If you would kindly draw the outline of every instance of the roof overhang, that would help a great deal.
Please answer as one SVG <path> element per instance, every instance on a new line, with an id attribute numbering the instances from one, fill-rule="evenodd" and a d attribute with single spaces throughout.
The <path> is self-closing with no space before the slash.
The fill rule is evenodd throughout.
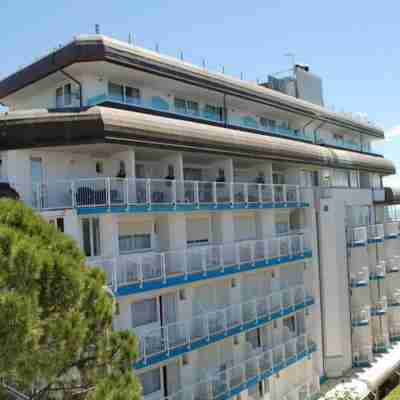
<path id="1" fill-rule="evenodd" d="M 204 152 L 269 160 L 276 160 L 338 168 L 355 169 L 389 175 L 395 173 L 394 165 L 384 158 L 348 151 L 330 148 L 279 137 L 263 135 L 205 124 L 137 112 L 105 107 L 94 107 L 84 111 L 54 112 L 43 110 L 5 113 L 0 118 L 0 150 L 107 142 L 119 143 L 129 145 L 156 146 L 183 151 Z"/>
<path id="2" fill-rule="evenodd" d="M 77 36 L 74 41 L 10 76 L 0 82 L 0 100 L 74 63 L 96 61 L 105 61 L 172 79 L 249 100 L 257 102 L 309 118 L 380 138 L 385 136 L 381 129 L 313 104 L 255 84 L 221 74 L 213 73 L 194 65 L 119 41 L 100 35 Z"/>

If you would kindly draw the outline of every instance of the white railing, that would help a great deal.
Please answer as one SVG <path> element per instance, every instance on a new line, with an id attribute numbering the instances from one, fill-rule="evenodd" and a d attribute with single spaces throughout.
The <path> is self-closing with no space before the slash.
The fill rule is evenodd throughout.
<path id="1" fill-rule="evenodd" d="M 385 333 L 385 334 L 378 335 L 373 337 L 374 349 L 376 351 L 378 351 L 382 349 L 386 349 L 390 344 L 389 334 Z"/>
<path id="2" fill-rule="evenodd" d="M 351 274 L 351 284 L 352 286 L 363 285 L 368 285 L 369 281 L 369 268 L 364 266 L 356 273 Z"/>
<path id="3" fill-rule="evenodd" d="M 20 194 L 21 198 L 34 208 L 41 209 L 58 209 L 74 207 L 85 208 L 91 207 L 136 206 L 167 205 L 173 206 L 182 205 L 191 205 L 196 206 L 226 204 L 230 205 L 239 204 L 249 205 L 255 203 L 259 204 L 268 203 L 281 204 L 289 202 L 299 203 L 303 201 L 304 196 L 302 188 L 296 185 L 285 185 L 230 182 L 182 181 L 177 180 L 159 179 L 107 178 L 90 178 L 70 180 L 62 180 L 44 184 L 36 184 L 25 186 L 11 184 Z"/>
<path id="4" fill-rule="evenodd" d="M 398 322 L 393 322 L 389 321 L 389 334 L 390 338 L 399 338 L 400 336 L 400 323 Z"/>
<path id="5" fill-rule="evenodd" d="M 304 255 L 304 251 L 311 248 L 308 234 L 303 232 L 287 236 L 282 236 L 261 240 L 232 242 L 223 244 L 191 247 L 186 249 L 169 251 L 158 253 L 139 253 L 124 255 L 109 259 L 95 258 L 88 259 L 88 265 L 95 265 L 104 269 L 107 275 L 108 283 L 115 288 L 126 285 L 138 284 L 142 287 L 144 283 L 159 281 L 166 283 L 168 278 L 181 276 L 187 279 L 191 276 L 201 274 L 206 275 L 212 271 L 222 271 L 226 268 L 249 263 L 254 265 L 258 261 L 262 261 Z"/>
<path id="6" fill-rule="evenodd" d="M 359 309 L 353 310 L 351 314 L 353 323 L 354 325 L 363 324 L 369 323 L 371 314 L 370 308 L 369 306 L 365 306 Z"/>
<path id="7" fill-rule="evenodd" d="M 373 278 L 384 278 L 386 274 L 386 262 L 384 261 L 382 261 L 378 264 L 377 264 L 371 268 L 370 273 L 370 277 Z"/>
<path id="8" fill-rule="evenodd" d="M 368 239 L 375 240 L 380 240 L 384 238 L 384 228 L 383 224 L 377 224 L 373 225 L 368 225 Z"/>
<path id="9" fill-rule="evenodd" d="M 285 367 L 285 363 L 297 355 L 314 350 L 315 346 L 309 335 L 301 335 L 290 340 L 273 348 L 267 348 L 263 349 L 254 356 L 236 364 L 229 363 L 222 365 L 214 371 L 208 371 L 208 377 L 198 382 L 167 397 L 160 398 L 160 400 L 216 400 L 221 399 L 231 391 L 250 380 L 255 379 L 265 372 L 271 371 L 275 368 L 280 369 Z M 315 393 L 319 387 L 313 379 L 309 384 L 308 390 Z"/>
<path id="10" fill-rule="evenodd" d="M 394 257 L 387 260 L 386 261 L 386 272 L 390 273 L 391 272 L 399 272 L 400 270 L 400 256 L 394 256 Z"/>
<path id="11" fill-rule="evenodd" d="M 380 313 L 388 311 L 387 310 L 388 304 L 387 297 L 385 296 L 383 296 L 371 306 L 371 312 L 374 313 Z"/>
<path id="12" fill-rule="evenodd" d="M 215 335 L 227 335 L 229 330 L 250 323 L 263 319 L 269 319 L 278 312 L 279 317 L 284 310 L 295 311 L 296 306 L 305 304 L 312 299 L 303 285 L 299 285 L 282 290 L 274 292 L 269 295 L 247 301 L 243 303 L 235 304 L 209 312 L 194 316 L 192 319 L 164 325 L 157 328 L 153 328 L 140 334 L 139 338 L 141 359 L 146 363 L 147 358 L 151 357 L 164 352 L 168 352 L 182 346 L 190 346 L 195 342 L 206 339 L 208 340 Z"/>
<path id="13" fill-rule="evenodd" d="M 400 304 L 400 289 L 395 289 L 390 295 L 388 302 L 389 305 L 392 306 L 399 306 Z"/>
<path id="14" fill-rule="evenodd" d="M 385 222 L 384 225 L 384 232 L 386 237 L 395 237 L 399 235 L 399 222 Z"/>
<path id="15" fill-rule="evenodd" d="M 320 391 L 319 376 L 315 376 L 309 380 L 309 381 L 302 385 L 297 386 L 288 391 L 283 395 L 282 400 L 312 400 L 317 396 Z"/>
<path id="16" fill-rule="evenodd" d="M 371 363 L 373 359 L 373 350 L 371 345 L 355 345 L 353 351 L 353 361 L 356 363 Z"/>
<path id="17" fill-rule="evenodd" d="M 365 244 L 366 243 L 368 238 L 367 235 L 367 227 L 363 226 L 361 227 L 355 227 L 351 229 L 351 238 L 350 240 L 353 245 L 361 244 Z"/>

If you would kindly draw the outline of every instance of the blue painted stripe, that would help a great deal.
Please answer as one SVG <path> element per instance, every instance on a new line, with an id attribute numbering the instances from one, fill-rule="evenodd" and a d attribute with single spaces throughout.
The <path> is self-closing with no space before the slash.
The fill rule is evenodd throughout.
<path id="1" fill-rule="evenodd" d="M 383 243 L 384 239 L 382 238 L 380 239 L 368 239 L 368 244 L 370 244 Z"/>
<path id="2" fill-rule="evenodd" d="M 327 382 L 328 378 L 327 379 L 326 375 L 321 375 L 319 381 L 320 381 L 320 385 L 321 385 Z"/>
<path id="3" fill-rule="evenodd" d="M 246 331 L 268 324 L 275 320 L 282 318 L 298 310 L 308 308 L 314 304 L 314 299 L 310 298 L 304 303 L 298 304 L 294 307 L 283 309 L 268 316 L 230 328 L 225 332 L 215 334 L 210 336 L 210 338 L 202 338 L 189 344 L 178 346 L 172 350 L 168 351 L 167 350 L 155 355 L 149 357 L 145 360 L 142 360 L 134 364 L 134 369 L 140 369 L 148 367 L 152 365 L 167 361 L 167 360 L 199 349 L 223 340 L 228 337 L 234 336 Z"/>
<path id="4" fill-rule="evenodd" d="M 352 325 L 353 327 L 357 327 L 368 326 L 369 325 L 369 321 L 352 321 Z"/>
<path id="5" fill-rule="evenodd" d="M 384 345 L 382 346 L 377 346 L 373 349 L 373 353 L 377 354 L 386 353 L 388 352 L 388 346 Z"/>
<path id="6" fill-rule="evenodd" d="M 386 314 L 386 310 L 371 310 L 371 315 L 374 316 L 381 316 Z"/>
<path id="7" fill-rule="evenodd" d="M 371 365 L 369 361 L 354 361 L 353 363 L 353 367 L 357 368 L 361 368 L 368 367 Z"/>
<path id="8" fill-rule="evenodd" d="M 361 283 L 359 282 L 355 283 L 351 283 L 351 288 L 355 288 L 368 287 L 368 282 L 363 282 Z"/>
<path id="9" fill-rule="evenodd" d="M 131 205 L 127 206 L 121 205 L 111 205 L 110 207 L 102 205 L 90 207 L 76 207 L 79 215 L 111 213 L 146 213 L 169 212 L 192 212 L 208 210 L 210 211 L 248 209 L 268 209 L 275 208 L 279 209 L 284 208 L 305 208 L 309 207 L 309 203 L 303 202 L 288 202 L 286 203 L 238 203 L 232 204 L 228 203 L 220 204 L 201 204 L 197 205 L 191 204 L 153 204 Z"/>
<path id="10" fill-rule="evenodd" d="M 373 280 L 381 280 L 385 279 L 385 275 L 370 275 L 370 278 L 368 279 Z"/>
<path id="11" fill-rule="evenodd" d="M 301 261 L 312 257 L 312 250 L 305 250 L 303 255 L 293 256 L 289 256 L 278 258 L 268 259 L 256 261 L 254 264 L 250 263 L 226 267 L 190 275 L 186 276 L 182 275 L 181 276 L 169 277 L 165 280 L 161 279 L 156 281 L 144 282 L 142 286 L 138 283 L 128 285 L 119 287 L 115 292 L 117 297 L 150 291 L 173 286 L 184 285 L 204 280 L 237 274 L 246 271 L 251 271 L 275 266 L 288 263 Z"/>

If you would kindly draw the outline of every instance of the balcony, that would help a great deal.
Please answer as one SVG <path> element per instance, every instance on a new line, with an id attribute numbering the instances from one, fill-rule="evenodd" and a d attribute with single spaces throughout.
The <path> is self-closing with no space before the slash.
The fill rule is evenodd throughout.
<path id="1" fill-rule="evenodd" d="M 390 341 L 393 342 L 400 341 L 400 323 L 398 322 L 392 322 L 394 323 L 389 323 L 389 333 Z"/>
<path id="2" fill-rule="evenodd" d="M 88 261 L 88 265 L 97 265 L 106 272 L 108 283 L 113 289 L 117 296 L 122 296 L 177 285 L 181 285 L 203 280 L 225 276 L 229 276 L 246 271 L 250 271 L 296 261 L 303 260 L 312 256 L 308 241 L 308 235 L 304 233 L 299 233 L 288 236 L 279 236 L 263 240 L 243 241 L 214 245 L 201 246 L 159 253 L 144 253 L 124 255 L 109 259 L 92 258 Z"/>
<path id="3" fill-rule="evenodd" d="M 361 270 L 354 274 L 351 274 L 350 279 L 351 279 L 351 283 L 350 284 L 352 288 L 365 287 L 367 287 L 369 283 L 370 276 L 369 275 L 369 271 L 368 267 L 362 267 Z"/>
<path id="4" fill-rule="evenodd" d="M 214 371 L 210 371 L 207 378 L 199 382 L 161 400 L 222 400 L 228 399 L 239 394 L 248 388 L 255 385 L 259 382 L 270 377 L 295 363 L 304 360 L 318 349 L 315 344 L 308 335 L 302 335 L 294 338 L 285 343 L 270 349 L 264 348 L 254 352 L 257 354 L 241 362 L 235 364 L 231 363 L 226 364 Z M 305 393 L 309 396 L 315 395 L 319 390 L 319 383 L 316 378 L 309 383 L 297 389 L 297 393 Z M 298 400 L 304 399 L 298 396 Z M 305 397 L 307 400 L 312 397 Z M 292 399 L 292 397 L 287 397 L 287 399 Z M 305 388 L 301 391 L 300 392 L 300 388 Z"/>
<path id="5" fill-rule="evenodd" d="M 368 239 L 367 232 L 367 227 L 363 226 L 359 227 L 355 227 L 351 229 L 350 234 L 350 243 L 351 247 L 355 247 L 364 246 L 366 245 Z"/>
<path id="6" fill-rule="evenodd" d="M 245 302 L 195 316 L 189 320 L 169 324 L 147 331 L 140 336 L 140 360 L 135 364 L 135 368 L 143 368 L 186 353 L 225 339 L 226 337 L 233 336 L 283 317 L 298 310 L 311 306 L 314 302 L 313 298 L 308 295 L 304 286 L 296 286 L 283 290 L 274 292 L 267 296 L 253 299 Z"/>
<path id="7" fill-rule="evenodd" d="M 390 345 L 389 334 L 384 334 L 374 337 L 373 352 L 376 353 L 380 353 L 387 352 Z"/>
<path id="8" fill-rule="evenodd" d="M 241 209 L 280 208 L 297 208 L 310 206 L 304 200 L 301 188 L 296 185 L 283 185 L 229 182 L 181 181 L 164 179 L 104 178 L 95 178 L 91 179 L 82 179 L 58 181 L 47 184 L 35 184 L 27 189 L 14 184 L 16 190 L 22 194 L 23 199 L 32 207 L 39 210 L 45 210 L 71 208 L 77 208 L 79 213 L 116 212 L 194 211 L 199 210 Z"/>
<path id="9" fill-rule="evenodd" d="M 385 262 L 381 262 L 381 263 L 374 266 L 370 271 L 370 280 L 381 280 L 385 278 L 386 276 L 386 264 Z"/>
<path id="10" fill-rule="evenodd" d="M 397 222 L 385 222 L 384 225 L 384 229 L 385 239 L 396 239 L 399 235 L 399 223 Z"/>
<path id="11" fill-rule="evenodd" d="M 386 261 L 386 272 L 389 273 L 396 273 L 400 271 L 400 256 L 396 256 L 392 258 L 391 258 Z"/>
<path id="12" fill-rule="evenodd" d="M 221 114 L 227 114 L 226 118 L 219 113 L 206 110 L 194 109 L 188 109 L 184 107 L 178 107 L 165 101 L 162 97 L 155 96 L 150 98 L 138 97 L 134 97 L 122 98 L 122 96 L 114 96 L 108 93 L 104 93 L 88 99 L 87 106 L 106 105 L 112 105 L 136 111 L 149 112 L 169 117 L 190 120 L 201 123 L 206 123 L 229 128 L 236 128 L 261 134 L 265 134 L 289 138 L 317 144 L 331 146 L 353 151 L 374 155 L 380 155 L 371 151 L 369 147 L 349 140 L 339 141 L 324 139 L 315 139 L 313 135 L 304 132 L 300 130 L 281 126 L 262 123 L 262 119 L 251 115 L 242 117 L 230 115 L 226 110 Z"/>
<path id="13" fill-rule="evenodd" d="M 380 316 L 386 314 L 388 306 L 387 298 L 384 296 L 382 296 L 381 299 L 376 302 L 376 303 L 372 305 L 371 310 L 371 315 L 374 316 Z"/>
<path id="14" fill-rule="evenodd" d="M 381 243 L 383 240 L 385 235 L 384 234 L 384 228 L 383 224 L 377 224 L 373 225 L 368 225 L 368 242 L 371 243 Z"/>
<path id="15" fill-rule="evenodd" d="M 313 400 L 317 399 L 320 391 L 319 378 L 315 377 L 308 382 L 303 385 L 298 386 L 292 389 L 285 394 L 282 399 L 285 400 Z"/>
<path id="16" fill-rule="evenodd" d="M 392 308 L 395 308 L 393 307 L 399 308 L 400 306 L 400 289 L 395 289 L 391 294 L 389 297 L 388 302 L 388 306 Z"/>
<path id="17" fill-rule="evenodd" d="M 370 345 L 356 345 L 353 350 L 353 366 L 357 368 L 360 368 L 370 366 L 373 360 L 373 355 L 372 346 Z"/>
<path id="18" fill-rule="evenodd" d="M 355 327 L 364 326 L 368 326 L 370 319 L 371 315 L 370 308 L 369 306 L 364 306 L 366 307 L 352 311 L 351 315 L 352 319 L 352 326 Z"/>

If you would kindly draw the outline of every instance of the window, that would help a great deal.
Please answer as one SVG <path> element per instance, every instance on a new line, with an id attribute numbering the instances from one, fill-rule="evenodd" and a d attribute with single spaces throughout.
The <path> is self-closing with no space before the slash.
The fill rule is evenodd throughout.
<path id="1" fill-rule="evenodd" d="M 285 178 L 283 173 L 277 172 L 273 172 L 273 184 L 284 184 L 285 182 Z"/>
<path id="2" fill-rule="evenodd" d="M 111 99 L 116 101 L 123 102 L 124 98 L 123 91 L 124 93 L 124 89 L 122 85 L 117 84 L 110 82 L 108 84 L 108 94 Z"/>
<path id="3" fill-rule="evenodd" d="M 381 182 L 381 178 L 379 174 L 372 174 L 372 188 L 373 188 L 377 189 L 382 187 Z"/>
<path id="4" fill-rule="evenodd" d="M 296 333 L 296 328 L 295 317 L 293 316 L 286 318 L 283 320 L 283 324 L 284 328 L 286 328 L 290 334 L 292 334 Z"/>
<path id="5" fill-rule="evenodd" d="M 205 117 L 216 121 L 222 121 L 223 117 L 223 111 L 222 107 L 218 106 L 210 105 L 208 103 L 205 107 L 204 111 Z"/>
<path id="6" fill-rule="evenodd" d="M 175 104 L 175 109 L 176 111 L 184 114 L 195 115 L 195 116 L 199 115 L 199 106 L 198 102 L 193 101 L 180 98 L 175 98 L 174 102 Z"/>
<path id="7" fill-rule="evenodd" d="M 56 226 L 56 227 L 60 232 L 64 232 L 64 218 L 60 217 L 58 217 L 54 219 L 50 219 L 49 222 L 52 225 Z"/>
<path id="8" fill-rule="evenodd" d="M 98 256 L 101 254 L 100 239 L 100 226 L 98 218 L 82 218 L 83 248 L 85 253 L 87 257 L 94 256 Z"/>
<path id="9" fill-rule="evenodd" d="M 102 174 L 104 172 L 104 168 L 103 163 L 102 161 L 96 161 L 96 166 L 95 164 L 96 169 L 96 173 L 98 174 Z"/>
<path id="10" fill-rule="evenodd" d="M 266 128 L 275 128 L 276 126 L 276 122 L 277 121 L 273 120 L 263 117 L 261 117 L 260 120 L 261 127 L 262 126 Z"/>
<path id="11" fill-rule="evenodd" d="M 128 86 L 125 86 L 125 102 L 128 104 L 139 104 L 140 102 L 140 93 L 139 89 Z"/>
<path id="12" fill-rule="evenodd" d="M 119 249 L 120 253 L 127 253 L 136 251 L 141 250 L 147 250 L 151 249 L 151 233 L 145 234 L 139 234 L 125 235 L 119 236 Z"/>
<path id="13" fill-rule="evenodd" d="M 358 171 L 350 171 L 350 187 L 357 188 L 359 187 L 359 176 Z"/>
<path id="14" fill-rule="evenodd" d="M 59 108 L 72 105 L 72 84 L 68 83 L 56 89 L 56 107 Z"/>
<path id="15" fill-rule="evenodd" d="M 65 106 L 73 104 L 72 103 L 72 93 L 71 84 L 66 84 L 64 87 L 64 104 Z"/>
<path id="16" fill-rule="evenodd" d="M 335 187 L 348 187 L 349 185 L 349 178 L 348 171 L 344 170 L 335 170 L 334 179 L 335 179 L 333 185 Z"/>
<path id="17" fill-rule="evenodd" d="M 157 392 L 161 390 L 161 376 L 160 369 L 153 369 L 155 370 L 151 370 L 139 375 L 138 376 L 141 382 L 143 389 L 143 396 L 144 396 Z"/>
<path id="18" fill-rule="evenodd" d="M 147 299 L 131 304 L 132 326 L 133 328 L 149 324 L 158 322 L 158 309 L 157 298 Z"/>
<path id="19" fill-rule="evenodd" d="M 246 332 L 245 336 L 246 342 L 250 343 L 253 349 L 258 349 L 256 348 L 261 347 L 261 342 L 260 338 L 259 331 L 258 329 L 254 329 L 254 330 Z"/>

